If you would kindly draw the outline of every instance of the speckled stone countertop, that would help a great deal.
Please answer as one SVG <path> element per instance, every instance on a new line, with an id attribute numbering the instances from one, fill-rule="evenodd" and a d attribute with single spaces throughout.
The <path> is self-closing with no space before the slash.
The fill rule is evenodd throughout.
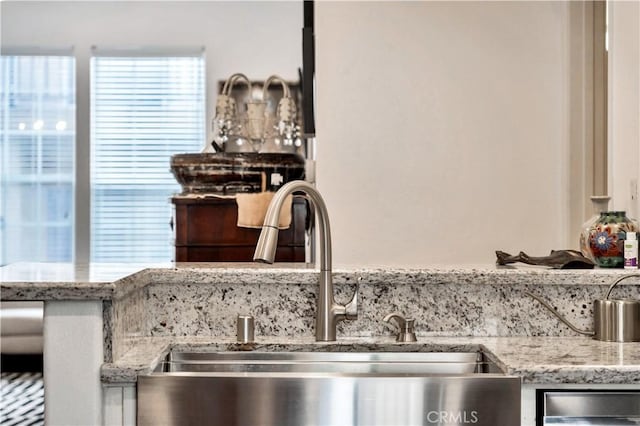
<path id="1" fill-rule="evenodd" d="M 393 350 L 399 347 L 389 336 L 380 319 L 387 313 L 397 311 L 416 319 L 417 344 L 401 344 L 403 350 L 428 351 L 484 350 L 506 373 L 522 376 L 525 383 L 579 383 L 640 384 L 640 343 L 607 343 L 579 337 L 524 294 L 527 290 L 539 293 L 580 328 L 592 328 L 592 300 L 603 296 L 609 284 L 630 271 L 618 270 L 557 270 L 527 266 L 505 267 L 468 265 L 464 266 L 433 266 L 417 269 L 377 267 L 333 270 L 337 301 L 348 300 L 358 284 L 360 294 L 359 319 L 338 325 L 338 343 L 326 344 L 326 350 Z M 312 341 L 318 272 L 303 264 L 277 264 L 268 266 L 255 264 L 188 263 L 163 265 L 99 264 L 83 265 L 61 264 L 17 264 L 0 268 L 0 295 L 3 300 L 102 300 L 105 328 L 105 363 L 102 368 L 102 380 L 107 383 L 130 383 L 153 367 L 172 348 L 184 350 L 221 350 L 238 349 L 233 341 L 235 316 L 240 313 L 249 313 L 256 318 L 257 350 L 306 350 L 323 345 Z M 625 282 L 616 292 L 616 297 L 640 298 L 640 277 Z"/>
<path id="2" fill-rule="evenodd" d="M 167 284 L 184 282 L 199 283 L 257 283 L 266 284 L 293 281 L 300 284 L 317 284 L 318 271 L 308 265 L 280 263 L 272 265 L 249 263 L 176 263 L 154 264 L 121 264 L 19 263 L 0 267 L 0 294 L 3 300 L 59 300 L 110 299 L 150 284 Z M 477 285 L 489 284 L 496 285 L 514 283 L 536 285 L 601 285 L 610 283 L 616 277 L 629 272 L 619 269 L 568 270 L 556 270 L 540 267 L 516 266 L 497 267 L 492 265 L 464 265 L 460 266 L 433 266 L 422 268 L 375 267 L 334 270 L 334 282 L 338 284 L 348 282 L 355 278 L 367 277 L 380 283 L 389 282 L 399 282 L 413 284 L 467 283 Z"/>
<path id="3" fill-rule="evenodd" d="M 114 363 L 106 363 L 101 368 L 102 382 L 116 384 L 135 382 L 138 375 L 150 373 L 170 350 L 200 352 L 249 350 L 264 351 L 402 351 L 421 352 L 472 351 L 481 350 L 507 374 L 521 376 L 524 383 L 541 384 L 640 384 L 640 343 L 619 343 L 601 342 L 583 337 L 566 338 L 550 337 L 443 337 L 421 338 L 415 343 L 397 343 L 390 337 L 366 338 L 339 338 L 337 342 L 326 343 L 314 341 L 310 338 L 293 340 L 281 338 L 258 339 L 254 345 L 241 345 L 230 339 L 216 339 L 201 337 L 152 337 L 140 339 L 131 350 Z"/>
<path id="4" fill-rule="evenodd" d="M 172 264 L 144 264 L 98 263 L 83 264 L 73 263 L 45 263 L 21 262 L 0 267 L 0 297 L 4 300 L 56 300 L 111 299 L 117 287 L 127 287 L 137 282 L 143 281 L 144 271 L 150 267 L 166 267 L 171 268 Z"/>

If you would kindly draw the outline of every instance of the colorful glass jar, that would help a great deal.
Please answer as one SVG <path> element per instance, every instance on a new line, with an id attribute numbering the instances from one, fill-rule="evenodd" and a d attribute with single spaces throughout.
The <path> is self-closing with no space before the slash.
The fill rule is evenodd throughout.
<path id="1" fill-rule="evenodd" d="M 598 266 L 605 268 L 622 268 L 624 265 L 624 241 L 626 232 L 637 232 L 637 227 L 635 223 L 627 217 L 625 211 L 608 211 L 601 213 L 599 218 L 592 226 L 589 231 L 589 246 L 594 259 Z"/>
<path id="2" fill-rule="evenodd" d="M 596 264 L 596 262 L 590 247 L 589 238 L 591 230 L 598 220 L 602 212 L 608 211 L 608 205 L 610 200 L 610 196 L 591 196 L 590 198 L 592 203 L 593 211 L 593 216 L 588 219 L 582 226 L 579 241 L 580 245 L 580 249 L 583 255 Z"/>

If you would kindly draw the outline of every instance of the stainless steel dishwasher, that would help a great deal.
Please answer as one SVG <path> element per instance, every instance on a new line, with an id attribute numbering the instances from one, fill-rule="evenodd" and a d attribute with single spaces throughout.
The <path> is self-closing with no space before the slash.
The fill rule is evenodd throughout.
<path id="1" fill-rule="evenodd" d="M 593 425 L 612 426 L 640 425 L 640 391 L 617 391 L 573 390 L 569 391 L 559 390 L 547 390 L 538 392 L 538 411 L 537 426 L 558 425 Z"/>

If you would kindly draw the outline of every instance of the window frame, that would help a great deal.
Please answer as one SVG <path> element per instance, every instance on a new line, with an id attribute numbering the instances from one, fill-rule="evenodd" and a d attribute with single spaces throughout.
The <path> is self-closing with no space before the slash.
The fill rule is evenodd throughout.
<path id="1" fill-rule="evenodd" d="M 91 58 L 96 55 L 109 56 L 119 55 L 128 56 L 202 56 L 204 61 L 204 103 L 205 119 L 202 124 L 206 138 L 208 132 L 206 116 L 209 112 L 208 108 L 207 65 L 205 46 L 184 46 L 176 47 L 154 46 L 138 46 L 134 48 L 104 47 L 99 48 L 94 46 L 90 49 L 78 49 L 71 46 L 3 46 L 0 55 L 69 56 L 75 58 L 75 90 L 76 102 L 75 121 L 76 125 L 75 132 L 74 166 L 75 172 L 73 187 L 73 209 L 74 221 L 71 254 L 71 262 L 76 264 L 85 265 L 91 262 L 91 154 Z"/>

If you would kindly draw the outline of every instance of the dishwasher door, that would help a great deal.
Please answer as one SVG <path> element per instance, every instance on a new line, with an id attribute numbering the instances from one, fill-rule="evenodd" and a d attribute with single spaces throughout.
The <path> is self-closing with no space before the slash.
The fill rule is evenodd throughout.
<path id="1" fill-rule="evenodd" d="M 550 391 L 542 391 L 542 398 L 537 400 L 542 404 L 538 411 L 538 425 L 597 425 L 608 426 L 615 425 L 620 426 L 629 425 L 640 426 L 640 391 L 591 391 L 587 390 L 565 391 Z"/>

